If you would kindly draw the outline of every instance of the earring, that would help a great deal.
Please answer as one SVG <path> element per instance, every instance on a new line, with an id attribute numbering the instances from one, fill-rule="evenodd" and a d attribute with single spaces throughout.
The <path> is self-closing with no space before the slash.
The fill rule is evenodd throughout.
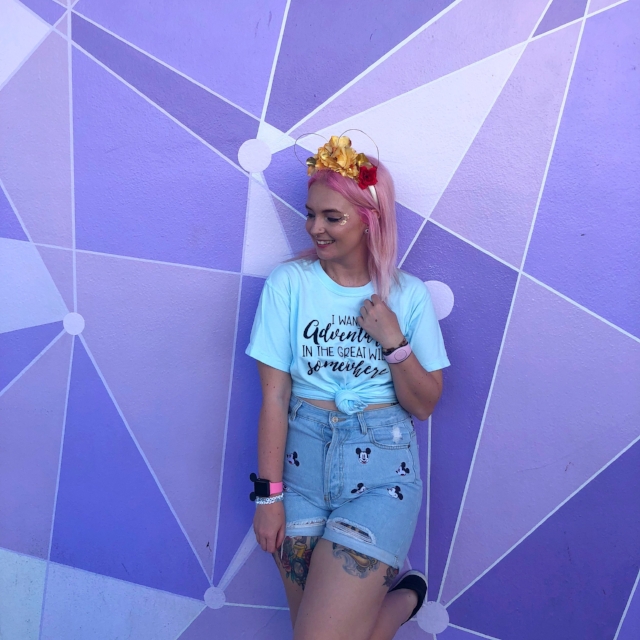
<path id="1" fill-rule="evenodd" d="M 369 228 L 367 228 L 369 227 L 365 228 L 364 233 L 367 234 L 369 233 Z"/>

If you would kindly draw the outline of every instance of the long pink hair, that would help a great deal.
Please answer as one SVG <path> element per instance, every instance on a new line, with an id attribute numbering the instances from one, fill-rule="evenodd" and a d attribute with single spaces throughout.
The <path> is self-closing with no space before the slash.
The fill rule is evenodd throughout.
<path id="1" fill-rule="evenodd" d="M 392 178 L 388 170 L 382 164 L 378 164 L 376 191 L 379 203 L 377 207 L 369 189 L 361 189 L 355 180 L 344 176 L 330 169 L 323 169 L 315 172 L 308 181 L 308 187 L 318 182 L 339 193 L 355 207 L 364 223 L 370 228 L 367 238 L 369 252 L 368 263 L 369 274 L 376 290 L 383 300 L 387 299 L 393 282 L 398 282 L 398 272 L 396 267 L 397 249 L 397 229 L 395 207 L 395 191 Z M 315 249 L 310 249 L 300 254 L 298 258 L 316 259 L 317 255 Z"/>

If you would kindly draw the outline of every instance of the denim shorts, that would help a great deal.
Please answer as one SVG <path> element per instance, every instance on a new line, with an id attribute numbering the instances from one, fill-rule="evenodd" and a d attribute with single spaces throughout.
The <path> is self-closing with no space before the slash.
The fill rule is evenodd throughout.
<path id="1" fill-rule="evenodd" d="M 423 488 L 420 472 L 417 437 L 411 417 L 399 404 L 350 415 L 317 407 L 292 395 L 289 411 L 289 422 L 284 465 L 284 502 L 287 536 L 319 536 L 374 558 L 395 568 L 403 566 L 414 533 L 421 504 Z"/>

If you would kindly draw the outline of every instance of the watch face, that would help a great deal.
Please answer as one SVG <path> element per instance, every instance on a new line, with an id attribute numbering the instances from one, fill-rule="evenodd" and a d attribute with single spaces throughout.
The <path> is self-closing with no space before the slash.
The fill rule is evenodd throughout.
<path id="1" fill-rule="evenodd" d="M 267 480 L 257 479 L 259 480 L 254 481 L 255 492 L 256 496 L 261 497 L 270 497 L 269 488 L 269 481 Z"/>

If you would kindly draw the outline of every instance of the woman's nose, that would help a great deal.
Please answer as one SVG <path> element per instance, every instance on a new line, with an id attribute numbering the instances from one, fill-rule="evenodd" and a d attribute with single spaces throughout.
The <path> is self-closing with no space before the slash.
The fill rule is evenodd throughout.
<path id="1" fill-rule="evenodd" d="M 310 229 L 310 233 L 313 235 L 317 235 L 323 232 L 324 231 L 324 227 L 322 221 L 320 220 L 316 217 L 317 218 L 314 218 Z"/>

